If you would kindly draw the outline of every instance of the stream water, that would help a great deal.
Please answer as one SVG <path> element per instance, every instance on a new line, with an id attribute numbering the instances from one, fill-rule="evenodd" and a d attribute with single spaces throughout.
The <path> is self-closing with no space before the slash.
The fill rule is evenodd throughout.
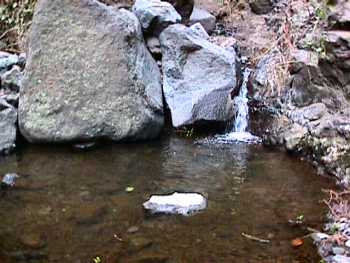
<path id="1" fill-rule="evenodd" d="M 296 249 L 291 246 L 291 240 L 306 234 L 302 229 L 288 225 L 288 220 L 303 215 L 308 226 L 321 230 L 326 209 L 319 201 L 324 198 L 321 189 L 334 187 L 328 179 L 317 176 L 310 165 L 281 152 L 270 151 L 259 145 L 241 144 L 231 145 L 195 144 L 193 139 L 167 134 L 160 140 L 148 143 L 104 146 L 88 152 L 83 152 L 61 146 L 26 146 L 15 155 L 0 161 L 0 175 L 15 171 L 20 177 L 13 188 L 0 190 L 0 263 L 24 262 L 28 263 L 65 262 L 81 263 L 96 262 L 182 263 L 269 262 L 273 263 L 320 262 L 315 249 L 307 238 L 304 245 Z M 166 194 L 174 191 L 203 193 L 208 199 L 208 209 L 193 216 L 157 216 L 146 214 L 141 205 L 153 194 Z M 245 238 L 242 233 L 270 240 L 270 244 L 264 244 Z"/>

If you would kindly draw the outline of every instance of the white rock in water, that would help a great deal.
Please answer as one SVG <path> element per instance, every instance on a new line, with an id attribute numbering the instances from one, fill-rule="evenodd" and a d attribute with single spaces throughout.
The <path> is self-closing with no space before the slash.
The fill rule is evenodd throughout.
<path id="1" fill-rule="evenodd" d="M 187 216 L 192 214 L 197 211 L 204 210 L 207 206 L 207 200 L 201 194 L 195 193 L 178 193 L 176 192 L 171 195 L 153 195 L 148 201 L 143 204 L 144 208 L 151 211 L 153 213 L 179 214 Z"/>
<path id="2" fill-rule="evenodd" d="M 18 175 L 14 173 L 9 173 L 11 174 L 6 174 L 3 178 L 1 182 L 1 183 L 7 185 L 5 186 L 9 186 L 13 187 L 15 184 L 16 179 L 20 177 Z"/>

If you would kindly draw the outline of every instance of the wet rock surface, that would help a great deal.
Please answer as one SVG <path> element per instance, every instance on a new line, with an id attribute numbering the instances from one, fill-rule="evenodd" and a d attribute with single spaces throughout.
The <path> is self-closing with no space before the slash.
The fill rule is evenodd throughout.
<path id="1" fill-rule="evenodd" d="M 193 124 L 200 121 L 204 122 L 209 121 L 225 122 L 232 118 L 233 114 L 232 105 L 232 101 L 230 94 L 237 84 L 237 72 L 239 71 L 234 50 L 228 50 L 211 43 L 205 39 L 201 38 L 195 31 L 182 25 L 172 25 L 162 32 L 160 36 L 160 40 L 163 56 L 162 60 L 163 78 L 163 88 L 165 99 L 171 111 L 172 123 L 174 127 L 178 127 Z"/>
<path id="2" fill-rule="evenodd" d="M 163 126 L 163 116 L 162 97 L 159 68 L 146 48 L 142 35 L 141 27 L 135 15 L 125 10 L 114 10 L 102 4 L 92 0 L 77 1 L 60 1 L 54 2 L 43 0 L 37 7 L 29 40 L 29 51 L 25 77 L 21 91 L 19 113 L 19 124 L 21 132 L 29 142 L 62 142 L 107 139 L 115 141 L 126 140 L 140 140 L 154 138 L 158 136 Z M 66 27 L 67 23 L 75 26 Z M 55 41 L 51 40 L 55 35 Z"/>

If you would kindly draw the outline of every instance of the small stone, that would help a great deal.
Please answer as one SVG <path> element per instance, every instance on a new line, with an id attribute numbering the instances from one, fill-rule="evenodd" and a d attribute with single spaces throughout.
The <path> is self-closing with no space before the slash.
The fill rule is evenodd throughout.
<path id="1" fill-rule="evenodd" d="M 53 209 L 49 206 L 45 207 L 43 207 L 38 210 L 38 214 L 44 216 L 49 215 L 52 211 Z"/>
<path id="2" fill-rule="evenodd" d="M 348 248 L 350 248 L 350 240 L 348 240 L 345 242 L 345 246 Z"/>
<path id="3" fill-rule="evenodd" d="M 23 234 L 20 238 L 20 242 L 26 247 L 30 249 L 39 249 L 45 246 L 45 242 L 42 238 L 40 234 L 36 233 L 25 233 L 27 234 Z"/>
<path id="4" fill-rule="evenodd" d="M 146 238 L 142 237 L 135 237 L 130 240 L 130 250 L 134 252 L 137 252 L 152 245 L 152 241 Z"/>
<path id="5" fill-rule="evenodd" d="M 139 227 L 135 226 L 130 227 L 127 231 L 127 233 L 133 234 L 134 233 L 138 232 L 139 231 Z"/>
<path id="6" fill-rule="evenodd" d="M 95 148 L 96 144 L 96 142 L 87 142 L 83 143 L 78 143 L 73 145 L 74 149 L 85 151 L 90 150 L 94 148 Z"/>
<path id="7" fill-rule="evenodd" d="M 99 206 L 95 204 L 87 204 L 82 206 L 77 210 L 76 219 L 77 223 L 82 224 L 93 224 L 98 223 L 102 216 L 105 214 L 106 210 L 104 206 Z"/>

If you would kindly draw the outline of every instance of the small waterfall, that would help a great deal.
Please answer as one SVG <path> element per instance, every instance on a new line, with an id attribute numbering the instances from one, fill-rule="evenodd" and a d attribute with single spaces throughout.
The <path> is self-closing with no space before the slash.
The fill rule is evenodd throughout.
<path id="1" fill-rule="evenodd" d="M 251 70 L 248 68 L 246 68 L 243 75 L 243 81 L 241 86 L 240 91 L 238 96 L 234 98 L 234 103 L 235 119 L 232 128 L 230 132 L 223 135 L 219 135 L 215 137 L 215 141 L 219 143 L 235 143 L 239 142 L 252 143 L 260 143 L 261 141 L 260 137 L 255 136 L 248 132 L 249 115 L 248 96 L 247 98 L 248 92 L 247 86 Z"/>
<path id="2" fill-rule="evenodd" d="M 233 132 L 246 132 L 248 127 L 249 115 L 248 99 L 247 96 L 248 92 L 247 85 L 248 81 L 251 71 L 249 68 L 246 68 L 243 75 L 243 81 L 240 90 L 239 94 L 234 100 L 234 109 L 236 113 L 235 116 L 235 121 L 233 127 Z"/>

